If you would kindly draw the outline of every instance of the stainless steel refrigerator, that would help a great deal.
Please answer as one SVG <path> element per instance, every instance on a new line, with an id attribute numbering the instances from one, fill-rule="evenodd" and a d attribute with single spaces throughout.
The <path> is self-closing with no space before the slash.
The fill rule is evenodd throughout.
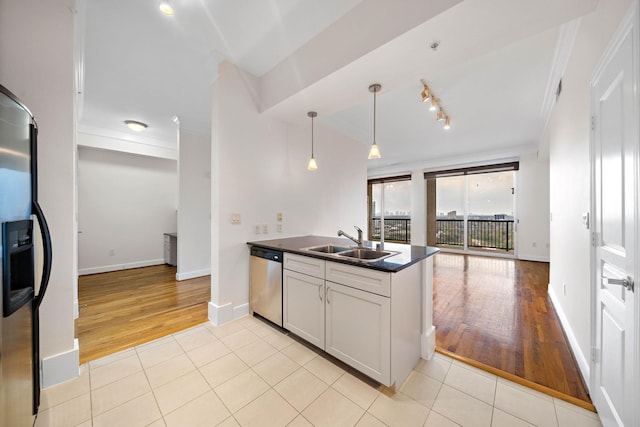
<path id="1" fill-rule="evenodd" d="M 38 309 L 46 292 L 51 265 L 51 240 L 47 224 L 37 200 L 37 124 L 31 112 L 8 90 L 0 84 L 0 220 L 2 235 L 0 239 L 0 278 L 1 282 L 0 305 L 2 312 L 0 319 L 0 427 L 13 427 L 32 426 L 39 406 L 40 388 L 39 326 Z M 36 248 L 43 265 L 39 283 L 36 284 L 34 267 L 36 254 Z M 42 248 L 37 248 L 34 232 L 41 234 Z"/>

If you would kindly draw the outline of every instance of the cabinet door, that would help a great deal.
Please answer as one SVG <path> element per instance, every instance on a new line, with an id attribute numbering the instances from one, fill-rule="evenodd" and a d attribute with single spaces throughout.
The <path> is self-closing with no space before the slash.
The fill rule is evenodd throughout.
<path id="1" fill-rule="evenodd" d="M 390 386 L 390 299 L 385 297 L 326 281 L 326 342 L 325 351 L 381 383 Z"/>
<path id="2" fill-rule="evenodd" d="M 284 328 L 320 348 L 324 350 L 325 338 L 324 281 L 325 280 L 285 269 L 283 273 L 283 312 Z"/>

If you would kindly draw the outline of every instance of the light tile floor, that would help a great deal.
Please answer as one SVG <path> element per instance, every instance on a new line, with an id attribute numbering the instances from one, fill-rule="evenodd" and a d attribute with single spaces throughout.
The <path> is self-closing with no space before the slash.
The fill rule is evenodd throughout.
<path id="1" fill-rule="evenodd" d="M 438 354 L 428 361 L 421 360 L 397 393 L 393 396 L 338 363 L 334 363 L 297 341 L 257 319 L 247 317 L 219 327 L 206 323 L 176 334 L 82 365 L 78 378 L 43 391 L 40 411 L 35 427 L 162 426 L 360 426 L 473 426 L 516 427 L 520 426 L 587 427 L 601 425 L 596 414 L 524 387 Z"/>

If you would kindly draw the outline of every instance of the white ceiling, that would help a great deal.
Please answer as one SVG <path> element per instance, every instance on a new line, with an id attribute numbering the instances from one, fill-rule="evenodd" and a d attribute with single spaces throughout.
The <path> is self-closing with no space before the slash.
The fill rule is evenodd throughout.
<path id="1" fill-rule="evenodd" d="M 369 145 L 372 137 L 372 96 L 367 89 L 370 83 L 379 82 L 384 88 L 378 95 L 377 140 L 383 159 L 370 161 L 370 172 L 461 162 L 488 157 L 505 157 L 536 150 L 545 122 L 544 98 L 557 87 L 559 55 L 567 49 L 566 23 L 592 10 L 598 0 L 462 0 L 439 0 L 443 12 L 419 25 L 407 22 L 407 31 L 354 58 L 349 58 L 328 75 L 316 78 L 291 96 L 267 108 L 265 113 L 295 125 L 304 125 L 307 110 L 319 111 L 318 121 Z M 228 60 L 260 78 L 301 51 L 312 40 L 321 58 L 340 51 L 328 43 L 323 50 L 322 39 L 341 22 L 389 5 L 381 0 L 173 0 L 175 16 L 163 16 L 157 9 L 157 0 L 86 0 L 79 3 L 79 70 L 84 70 L 80 88 L 82 93 L 79 131 L 131 140 L 164 147 L 175 146 L 175 126 L 171 119 L 177 115 L 183 127 L 203 134 L 209 131 L 211 91 L 219 60 Z M 451 117 L 451 129 L 446 132 L 420 100 L 421 78 L 428 82 Z M 381 20 L 352 29 L 363 37 L 386 25 L 402 28 L 402 23 Z M 122 124 L 125 119 L 140 120 L 150 125 L 143 135 L 130 133 Z M 416 0 L 393 1 L 394 7 L 415 6 Z M 436 39 L 441 44 L 434 53 L 428 46 Z"/>

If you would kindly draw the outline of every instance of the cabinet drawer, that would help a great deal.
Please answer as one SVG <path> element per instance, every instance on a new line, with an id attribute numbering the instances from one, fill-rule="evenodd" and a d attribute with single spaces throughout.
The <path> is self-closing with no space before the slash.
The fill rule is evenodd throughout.
<path id="1" fill-rule="evenodd" d="M 325 261 L 315 258 L 297 255 L 289 253 L 284 253 L 284 261 L 283 268 L 289 270 L 295 271 L 315 277 L 323 279 L 325 278 Z"/>
<path id="2" fill-rule="evenodd" d="M 326 262 L 326 280 L 370 292 L 390 298 L 390 273 L 383 272 L 375 270 L 343 264 L 331 262 Z"/>

